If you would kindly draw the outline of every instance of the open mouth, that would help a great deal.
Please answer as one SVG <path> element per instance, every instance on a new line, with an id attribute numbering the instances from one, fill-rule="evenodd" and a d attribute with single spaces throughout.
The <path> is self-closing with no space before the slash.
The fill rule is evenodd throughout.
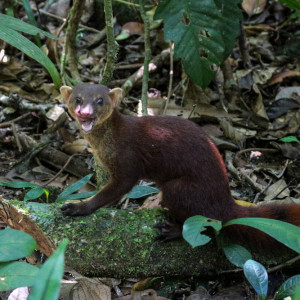
<path id="1" fill-rule="evenodd" d="M 92 131 L 90 130 L 92 130 L 95 123 L 95 118 L 78 118 L 79 121 L 82 129 L 85 133 L 88 133 Z"/>

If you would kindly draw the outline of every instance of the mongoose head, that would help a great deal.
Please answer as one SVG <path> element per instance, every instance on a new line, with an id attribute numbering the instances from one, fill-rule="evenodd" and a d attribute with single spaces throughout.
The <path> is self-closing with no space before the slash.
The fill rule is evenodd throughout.
<path id="1" fill-rule="evenodd" d="M 85 133 L 90 133 L 94 129 L 96 125 L 100 125 L 104 123 L 110 116 L 117 105 L 119 101 L 122 96 L 122 89 L 118 88 L 115 88 L 111 90 L 107 87 L 103 85 L 95 84 L 87 84 L 85 83 L 76 85 L 73 89 L 67 86 L 63 86 L 59 89 L 66 102 L 68 106 L 69 111 L 73 118 L 77 121 L 80 126 L 81 130 Z"/>

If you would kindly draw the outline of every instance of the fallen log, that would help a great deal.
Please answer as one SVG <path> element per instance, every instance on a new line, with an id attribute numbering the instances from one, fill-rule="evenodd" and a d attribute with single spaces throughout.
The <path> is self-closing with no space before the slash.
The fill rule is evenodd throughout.
<path id="1" fill-rule="evenodd" d="M 167 277 L 182 276 L 208 276 L 228 270 L 236 269 L 227 260 L 214 241 L 202 247 L 193 248 L 182 239 L 164 243 L 154 240 L 159 231 L 153 225 L 166 219 L 166 212 L 161 209 L 128 210 L 108 209 L 104 208 L 89 216 L 79 217 L 63 217 L 60 211 L 60 204 L 27 203 L 16 201 L 5 201 L 0 199 L 0 218 L 8 225 L 13 228 L 25 231 L 35 238 L 41 251 L 48 255 L 52 253 L 56 245 L 60 243 L 64 238 L 68 238 L 69 242 L 66 253 L 66 265 L 84 275 L 121 278 L 163 276 Z M 266 266 L 282 263 L 295 256 L 293 252 L 286 251 L 276 256 L 271 257 L 264 253 L 255 258 Z"/>

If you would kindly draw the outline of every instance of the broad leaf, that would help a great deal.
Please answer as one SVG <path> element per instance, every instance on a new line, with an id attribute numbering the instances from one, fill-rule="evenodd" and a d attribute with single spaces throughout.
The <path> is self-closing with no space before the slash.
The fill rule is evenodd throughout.
<path id="1" fill-rule="evenodd" d="M 156 188 L 150 186 L 144 185 L 136 185 L 138 186 L 134 186 L 132 190 L 126 195 L 127 198 L 134 199 L 143 197 L 151 194 L 158 193 L 159 193 L 159 190 Z"/>
<path id="2" fill-rule="evenodd" d="M 0 262 L 10 261 L 22 258 L 32 254 L 37 245 L 34 239 L 28 234 L 24 232 L 17 230 L 12 229 L 8 227 L 4 230 L 0 231 Z"/>
<path id="3" fill-rule="evenodd" d="M 36 187 L 27 192 L 24 198 L 25 203 L 27 201 L 28 201 L 39 198 L 44 192 L 45 194 L 45 189 L 39 186 L 37 187 Z"/>
<path id="4" fill-rule="evenodd" d="M 244 265 L 244 273 L 247 279 L 261 299 L 266 299 L 267 292 L 268 288 L 268 275 L 266 270 L 263 265 L 253 260 L 248 260 Z"/>
<path id="5" fill-rule="evenodd" d="M 3 14 L 0 13 L 0 26 L 1 30 L 5 30 L 5 26 L 16 31 L 20 31 L 31 35 L 42 34 L 52 39 L 58 40 L 59 39 L 55 36 L 45 31 L 38 28 L 37 27 L 24 22 L 16 18 Z"/>
<path id="6" fill-rule="evenodd" d="M 252 259 L 252 256 L 250 252 L 245 248 L 239 245 L 235 244 L 229 244 L 227 245 L 222 247 L 226 257 L 231 263 L 238 267 L 243 268 L 244 265 L 246 261 Z"/>
<path id="7" fill-rule="evenodd" d="M 277 292 L 275 297 L 274 300 L 278 300 L 294 295 L 297 291 L 298 287 L 300 290 L 300 275 L 295 275 L 284 282 L 281 286 Z"/>
<path id="8" fill-rule="evenodd" d="M 201 246 L 206 244 L 212 239 L 206 235 L 200 233 L 208 229 L 205 227 L 212 227 L 217 231 L 219 231 L 222 227 L 222 223 L 219 221 L 207 218 L 207 217 L 197 215 L 189 218 L 186 220 L 183 226 L 183 237 L 192 247 Z"/>
<path id="9" fill-rule="evenodd" d="M 36 267 L 24 262 L 11 262 L 9 263 L 0 263 L 0 291 L 6 291 L 20 287 L 27 286 L 31 286 L 35 280 L 37 275 L 40 269 Z"/>
<path id="10" fill-rule="evenodd" d="M 288 137 L 281 138 L 280 141 L 285 142 L 296 142 L 300 143 L 300 141 L 294 136 L 286 136 Z"/>
<path id="11" fill-rule="evenodd" d="M 280 2 L 287 7 L 291 9 L 298 9 L 299 11 L 300 7 L 300 4 L 298 0 L 279 0 L 279 2 Z"/>
<path id="12" fill-rule="evenodd" d="M 61 242 L 57 250 L 53 254 L 44 264 L 40 270 L 33 285 L 32 290 L 28 299 L 29 300 L 43 299 L 44 300 L 57 300 L 59 296 L 61 281 L 64 271 L 64 255 L 68 240 L 63 240 L 65 241 Z"/>
<path id="13" fill-rule="evenodd" d="M 183 64 L 186 72 L 196 83 L 205 88 L 215 76 L 215 71 L 213 71 L 213 64 L 220 65 L 223 61 L 230 53 L 234 45 L 236 38 L 239 33 L 239 22 L 242 18 L 241 10 L 237 7 L 240 0 L 221 1 L 221 0 L 202 0 L 199 6 L 199 0 L 184 1 L 172 0 L 160 0 L 156 10 L 154 19 L 164 19 L 164 35 L 167 42 L 174 41 L 174 56 L 182 59 Z"/>
<path id="14" fill-rule="evenodd" d="M 278 241 L 297 252 L 300 253 L 300 228 L 292 224 L 277 220 L 262 218 L 241 218 L 237 219 L 231 220 L 222 225 L 225 227 L 231 225 L 237 225 L 235 224 L 246 225 L 258 229 L 266 233 L 271 236 Z"/>
<path id="15" fill-rule="evenodd" d="M 43 53 L 41 49 L 21 34 L 10 27 L 6 27 L 1 24 L 0 33 L 0 39 L 1 39 L 23 52 L 30 57 L 38 62 L 45 67 L 48 71 L 55 85 L 59 86 L 61 82 L 60 80 L 60 76 L 56 68 L 50 59 Z"/>
<path id="16" fill-rule="evenodd" d="M 88 182 L 93 175 L 94 174 L 89 174 L 80 180 L 76 182 L 67 188 L 60 194 L 56 200 L 56 202 L 62 202 L 66 200 L 70 199 L 69 196 L 80 189 L 81 188 Z"/>
<path id="17" fill-rule="evenodd" d="M 13 188 L 32 188 L 39 187 L 39 185 L 28 182 L 22 181 L 16 181 L 12 182 L 0 182 L 0 186 L 3 186 Z"/>

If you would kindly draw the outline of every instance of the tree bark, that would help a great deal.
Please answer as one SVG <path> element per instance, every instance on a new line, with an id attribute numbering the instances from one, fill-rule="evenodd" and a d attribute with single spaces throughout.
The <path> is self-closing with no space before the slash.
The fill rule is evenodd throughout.
<path id="1" fill-rule="evenodd" d="M 166 212 L 160 209 L 126 210 L 108 209 L 104 208 L 89 216 L 81 217 L 63 217 L 60 211 L 60 204 L 27 203 L 16 201 L 5 201 L 0 199 L 0 218 L 11 227 L 25 231 L 32 235 L 36 240 L 41 251 L 48 255 L 54 251 L 54 244 L 58 244 L 65 238 L 70 239 L 66 252 L 66 265 L 74 269 L 82 275 L 121 278 L 136 277 L 134 278 L 161 276 L 169 277 L 180 276 L 206 276 L 229 270 L 236 269 L 225 257 L 214 242 L 193 249 L 185 240 L 176 240 L 163 243 L 154 239 L 159 231 L 154 227 L 156 223 L 165 221 Z M 294 252 L 279 253 L 278 257 L 267 257 L 266 252 L 254 258 L 266 266 L 276 263 L 282 263 L 295 256 Z"/>

